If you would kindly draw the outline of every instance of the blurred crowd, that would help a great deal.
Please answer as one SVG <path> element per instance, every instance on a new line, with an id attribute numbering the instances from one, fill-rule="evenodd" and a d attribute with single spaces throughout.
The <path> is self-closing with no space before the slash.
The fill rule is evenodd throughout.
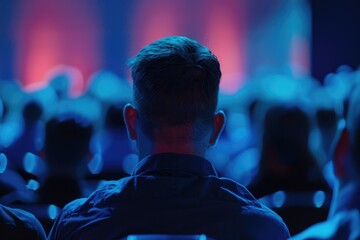
<path id="1" fill-rule="evenodd" d="M 89 81 L 87 89 L 81 94 L 74 96 L 71 91 L 73 82 L 69 73 L 60 71 L 47 80 L 47 84 L 35 90 L 24 90 L 17 81 L 0 81 L 0 203 L 31 211 L 42 223 L 46 231 L 50 230 L 52 223 L 60 209 L 67 203 L 74 199 L 87 196 L 104 180 L 117 179 L 130 175 L 138 160 L 135 143 L 128 140 L 122 115 L 123 108 L 127 102 L 131 102 L 131 83 L 107 71 L 101 71 L 93 75 Z M 236 95 L 220 95 L 219 109 L 225 110 L 227 120 L 226 127 L 216 147 L 210 150 L 207 157 L 214 165 L 220 176 L 227 177 L 247 186 L 253 195 L 275 211 L 283 218 L 292 234 L 297 233 L 314 223 L 326 220 L 334 182 L 331 159 L 332 144 L 338 125 L 342 123 L 347 113 L 348 98 L 355 86 L 360 83 L 360 71 L 342 65 L 337 71 L 320 80 L 309 77 L 296 78 L 272 73 L 261 74 L 248 81 Z"/>

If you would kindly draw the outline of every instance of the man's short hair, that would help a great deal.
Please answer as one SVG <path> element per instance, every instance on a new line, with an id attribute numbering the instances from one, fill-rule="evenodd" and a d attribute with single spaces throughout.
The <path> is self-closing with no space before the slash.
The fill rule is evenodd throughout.
<path id="1" fill-rule="evenodd" d="M 134 102 L 138 112 L 140 124 L 147 134 L 151 134 L 153 129 L 169 126 L 184 125 L 188 125 L 198 129 L 207 124 L 211 123 L 212 117 L 216 109 L 218 97 L 219 85 L 221 74 L 220 65 L 217 59 L 209 49 L 203 46 L 196 41 L 183 36 L 170 36 L 158 40 L 146 46 L 131 60 L 130 65 L 132 69 L 132 76 L 134 83 Z M 197 135 L 203 131 L 199 130 Z"/>

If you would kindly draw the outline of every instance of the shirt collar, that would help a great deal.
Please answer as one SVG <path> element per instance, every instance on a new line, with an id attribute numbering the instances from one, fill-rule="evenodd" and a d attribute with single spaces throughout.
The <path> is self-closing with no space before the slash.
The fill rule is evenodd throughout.
<path id="1" fill-rule="evenodd" d="M 209 175 L 217 176 L 215 169 L 209 161 L 201 157 L 193 155 L 186 154 L 164 153 L 157 154 L 151 155 L 141 160 L 136 166 L 131 176 L 140 175 L 144 175 L 150 172 L 159 171 L 172 171 L 177 172 L 179 171 L 186 172 L 192 175 L 211 176 Z"/>

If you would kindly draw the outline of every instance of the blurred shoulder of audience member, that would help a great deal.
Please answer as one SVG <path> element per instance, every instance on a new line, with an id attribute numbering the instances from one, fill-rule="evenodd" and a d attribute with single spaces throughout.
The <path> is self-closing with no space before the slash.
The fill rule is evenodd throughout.
<path id="1" fill-rule="evenodd" d="M 11 239 L 20 239 L 35 240 L 39 240 L 46 239 L 46 235 L 44 230 L 41 224 L 35 217 L 35 216 L 30 213 L 23 210 L 8 207 L 0 204 L 0 235 L 2 240 Z"/>
<path id="2" fill-rule="evenodd" d="M 360 221 L 360 110 L 358 105 L 360 100 L 360 88 L 358 85 L 352 94 L 349 103 L 349 107 L 346 120 L 339 121 L 337 135 L 334 142 L 333 157 L 333 163 L 336 181 L 328 219 L 325 221 L 314 225 L 294 237 L 294 239 L 360 239 L 359 223 Z"/>
<path id="3" fill-rule="evenodd" d="M 0 203 L 4 204 L 23 203 L 31 203 L 36 202 L 36 194 L 31 190 L 26 187 L 26 183 L 22 176 L 17 172 L 10 169 L 2 169 L 5 171 L 0 173 Z"/>

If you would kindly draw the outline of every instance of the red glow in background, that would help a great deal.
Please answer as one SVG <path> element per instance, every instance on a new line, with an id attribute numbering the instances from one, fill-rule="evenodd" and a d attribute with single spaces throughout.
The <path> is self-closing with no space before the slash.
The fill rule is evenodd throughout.
<path id="1" fill-rule="evenodd" d="M 135 55 L 143 46 L 159 38 L 170 35 L 184 35 L 195 39 L 210 48 L 220 60 L 223 74 L 221 85 L 221 91 L 226 94 L 236 93 L 240 88 L 259 68 L 268 67 L 274 68 L 281 72 L 285 65 L 289 65 L 294 75 L 300 75 L 309 74 L 309 22 L 301 23 L 301 18 L 307 18 L 306 6 L 298 9 L 299 3 L 292 5 L 283 0 L 277 0 L 273 2 L 274 8 L 266 9 L 266 15 L 261 12 L 259 1 L 252 2 L 243 0 L 213 0 L 209 1 L 175 0 L 170 1 L 158 0 L 145 0 L 112 6 L 108 3 L 100 3 L 94 0 L 59 1 L 34 0 L 17 2 L 16 11 L 16 17 L 13 24 L 13 31 L 15 42 L 15 52 L 14 65 L 16 76 L 27 89 L 33 89 L 47 82 L 49 71 L 59 66 L 69 66 L 78 69 L 80 74 L 74 74 L 74 83 L 71 90 L 76 96 L 85 90 L 89 77 L 95 72 L 101 69 L 107 69 L 114 72 L 124 78 L 129 79 L 129 75 L 121 69 L 109 69 L 105 62 L 107 57 L 104 51 L 104 45 L 109 44 L 105 39 L 104 28 L 110 29 L 105 37 L 117 36 L 118 42 L 113 41 L 107 48 L 116 48 L 122 44 L 126 46 L 125 50 L 114 52 L 110 59 L 118 58 L 123 60 Z M 112 8 L 115 13 L 110 21 L 103 21 L 107 16 L 107 11 Z M 123 13 L 117 15 L 113 8 L 117 8 Z M 297 19 L 287 17 L 295 12 Z M 279 24 L 282 29 L 277 31 Z M 108 24 L 114 22 L 114 27 Z M 285 21 L 288 25 L 281 25 Z M 272 21 L 269 26 L 269 17 Z M 261 29 L 266 29 L 263 34 Z M 257 40 L 253 41 L 255 35 Z"/>

